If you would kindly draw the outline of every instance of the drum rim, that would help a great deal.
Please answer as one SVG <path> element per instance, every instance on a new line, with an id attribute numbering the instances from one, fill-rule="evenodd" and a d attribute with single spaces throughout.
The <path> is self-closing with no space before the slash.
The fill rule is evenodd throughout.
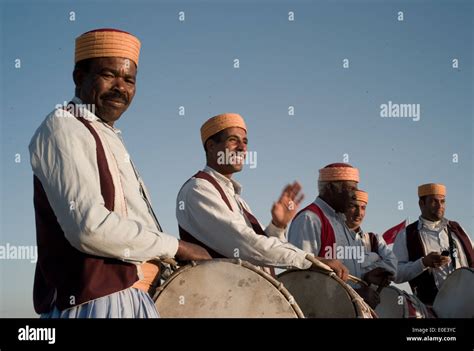
<path id="1" fill-rule="evenodd" d="M 169 277 L 161 286 L 157 287 L 152 297 L 153 300 L 156 304 L 156 301 L 167 286 L 180 274 L 196 266 L 213 263 L 222 262 L 239 265 L 252 271 L 262 276 L 276 288 L 285 298 L 295 313 L 298 318 L 306 318 L 296 301 L 289 291 L 285 288 L 283 283 L 274 278 L 270 275 L 249 262 L 241 259 L 233 259 L 219 258 L 217 259 L 198 261 L 191 261 L 184 266 L 180 267 L 169 276 Z"/>

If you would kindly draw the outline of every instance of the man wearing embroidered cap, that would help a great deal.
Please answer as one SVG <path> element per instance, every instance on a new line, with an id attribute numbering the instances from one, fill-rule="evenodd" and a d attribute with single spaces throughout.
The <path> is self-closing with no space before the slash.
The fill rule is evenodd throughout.
<path id="1" fill-rule="evenodd" d="M 421 215 L 418 220 L 408 226 L 404 231 L 397 235 L 394 245 L 393 250 L 398 260 L 398 269 L 396 282 L 400 283 L 408 281 L 413 291 L 424 304 L 432 305 L 438 291 L 449 274 L 459 267 L 474 267 L 474 254 L 471 240 L 464 230 L 457 222 L 448 220 L 444 217 L 446 205 L 446 188 L 443 184 L 429 183 L 418 186 L 419 207 L 421 211 Z"/>
<path id="2" fill-rule="evenodd" d="M 201 126 L 201 139 L 206 155 L 206 167 L 188 180 L 181 189 L 177 197 L 176 213 L 181 238 L 205 246 L 214 258 L 239 258 L 259 266 L 288 268 L 293 267 L 303 269 L 310 268 L 312 264 L 306 258 L 307 253 L 288 243 L 285 238 L 286 226 L 294 215 L 302 199 L 299 195 L 301 188 L 297 182 L 286 186 L 277 202 L 274 203 L 271 210 L 272 220 L 264 230 L 241 196 L 241 185 L 232 178 L 234 173 L 241 171 L 247 154 L 247 127 L 242 117 L 234 113 L 225 113 L 211 118 Z M 337 260 L 323 260 L 344 279 L 347 279 L 347 269 Z"/>
<path id="3" fill-rule="evenodd" d="M 134 96 L 140 45 L 140 41 L 129 33 L 112 29 L 101 29 L 85 33 L 77 38 L 73 76 L 76 87 L 75 95 L 67 109 L 57 109 L 48 115 L 33 136 L 29 146 L 31 162 L 34 175 L 34 200 L 39 258 L 35 272 L 34 293 L 34 308 L 44 317 L 158 317 L 157 311 L 148 293 L 157 278 L 158 267 L 151 260 L 176 256 L 182 259 L 209 259 L 209 255 L 203 248 L 181 241 L 163 232 L 152 209 L 147 191 L 121 139 L 121 132 L 113 126 L 129 106 Z"/>
<path id="4" fill-rule="evenodd" d="M 289 230 L 288 240 L 296 246 L 319 257 L 330 259 L 340 259 L 348 269 L 350 274 L 360 278 L 366 273 L 361 264 L 364 258 L 364 246 L 362 241 L 355 237 L 353 232 L 345 224 L 346 218 L 344 214 L 347 210 L 359 182 L 359 170 L 346 163 L 333 163 L 319 170 L 319 176 L 318 183 L 319 195 L 314 202 L 299 212 L 294 218 Z M 371 307 L 375 307 L 379 302 L 378 294 L 372 289 L 364 287 L 355 289 Z"/>
<path id="5" fill-rule="evenodd" d="M 383 238 L 371 232 L 364 232 L 361 227 L 362 222 L 365 216 L 369 197 L 367 192 L 357 189 L 354 193 L 354 197 L 350 202 L 345 214 L 347 227 L 352 231 L 354 239 L 362 241 L 365 248 L 365 256 L 361 264 L 362 271 L 366 272 L 363 276 L 363 280 L 379 286 L 388 286 L 393 279 L 397 271 L 397 260 L 392 251 L 387 246 Z"/>

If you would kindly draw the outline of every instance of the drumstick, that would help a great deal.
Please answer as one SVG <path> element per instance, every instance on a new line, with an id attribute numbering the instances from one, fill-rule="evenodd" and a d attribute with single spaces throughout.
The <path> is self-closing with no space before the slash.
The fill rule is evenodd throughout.
<path id="1" fill-rule="evenodd" d="M 178 265 L 177 261 L 172 258 L 164 258 L 166 259 L 161 259 L 162 262 L 168 264 L 173 267 L 177 267 Z"/>
<path id="2" fill-rule="evenodd" d="M 306 254 L 306 259 L 307 259 L 311 262 L 318 268 L 326 272 L 335 272 L 330 267 L 313 256 L 308 254 L 307 256 Z M 356 283 L 358 283 L 365 286 L 369 286 L 369 284 L 361 279 L 349 274 L 348 279 Z"/>

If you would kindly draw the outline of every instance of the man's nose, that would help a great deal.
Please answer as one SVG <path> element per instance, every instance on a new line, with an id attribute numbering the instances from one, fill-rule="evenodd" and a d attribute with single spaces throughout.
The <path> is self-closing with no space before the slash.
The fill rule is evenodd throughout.
<path id="1" fill-rule="evenodd" d="M 126 87 L 125 82 L 122 78 L 119 77 L 114 80 L 113 90 L 115 90 L 121 92 L 123 95 L 126 91 Z"/>
<path id="2" fill-rule="evenodd" d="M 247 149 L 247 145 L 244 141 L 240 141 L 239 140 L 238 145 L 237 147 L 238 151 L 243 151 L 244 153 Z"/>

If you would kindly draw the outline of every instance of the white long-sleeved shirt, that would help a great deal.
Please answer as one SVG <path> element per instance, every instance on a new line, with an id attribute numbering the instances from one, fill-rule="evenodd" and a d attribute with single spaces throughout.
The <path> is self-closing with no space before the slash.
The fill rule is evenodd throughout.
<path id="1" fill-rule="evenodd" d="M 334 230 L 336 250 L 330 251 L 331 255 L 327 256 L 327 252 L 323 253 L 322 257 L 338 259 L 348 268 L 350 274 L 360 278 L 366 273 L 372 269 L 373 258 L 371 254 L 366 252 L 366 246 L 362 237 L 356 234 L 347 227 L 345 215 L 337 212 L 322 199 L 318 196 L 314 202 L 323 212 Z M 288 241 L 305 251 L 318 256 L 321 248 L 321 233 L 322 227 L 321 222 L 318 216 L 310 210 L 306 210 L 297 216 L 291 224 L 288 235 Z M 367 255 L 371 260 L 371 264 L 363 265 Z M 394 264 L 392 262 L 387 268 Z"/>
<path id="2" fill-rule="evenodd" d="M 364 244 L 365 248 L 365 257 L 361 265 L 363 271 L 368 272 L 374 269 L 379 267 L 384 269 L 390 272 L 395 276 L 397 272 L 397 259 L 395 255 L 392 251 L 387 245 L 385 241 L 381 235 L 375 234 L 377 238 L 377 253 L 372 251 L 369 233 L 364 232 L 360 227 L 358 231 L 353 231 L 355 235 L 360 237 Z"/>
<path id="3" fill-rule="evenodd" d="M 393 251 L 398 260 L 398 267 L 397 276 L 395 282 L 400 283 L 410 281 L 428 269 L 433 273 L 434 278 L 436 285 L 439 289 L 446 278 L 450 274 L 456 269 L 462 267 L 468 267 L 468 262 L 460 241 L 453 234 L 453 239 L 457 248 L 456 267 L 453 267 L 452 262 L 439 268 L 433 268 L 425 267 L 422 262 L 422 258 L 415 261 L 409 261 L 408 251 L 406 241 L 406 229 L 398 234 L 394 242 Z M 430 221 L 419 216 L 418 227 L 425 255 L 427 255 L 431 252 L 436 252 L 440 253 L 444 250 L 449 250 L 449 242 L 447 228 L 448 220 L 443 218 L 442 220 L 435 222 Z"/>
<path id="4" fill-rule="evenodd" d="M 242 207 L 251 213 L 250 208 L 240 196 L 241 192 L 241 185 L 234 180 L 226 177 L 209 167 L 205 167 L 203 171 L 215 178 L 225 193 L 234 211 L 230 210 L 223 200 L 220 194 L 210 182 L 204 179 L 192 178 L 185 183 L 178 194 L 176 206 L 176 214 L 179 225 L 196 239 L 227 258 L 238 258 L 248 261 L 252 264 L 285 268 L 294 268 L 306 269 L 310 267 L 311 263 L 305 259 L 306 253 L 287 242 L 280 240 L 285 238 L 285 230 L 276 227 L 271 222 L 264 231 L 268 236 L 256 234 L 244 213 Z"/>
<path id="5" fill-rule="evenodd" d="M 173 257 L 178 250 L 178 239 L 160 231 L 151 209 L 151 204 L 146 189 L 137 172 L 123 143 L 120 130 L 111 127 L 88 110 L 83 108 L 82 112 L 85 118 L 92 121 L 111 151 L 116 161 L 126 204 L 126 217 L 105 208 L 100 186 L 96 152 L 96 143 L 90 131 L 68 111 L 58 109 L 49 114 L 32 137 L 29 147 L 31 164 L 34 174 L 40 181 L 45 191 L 50 204 L 67 239 L 73 247 L 87 254 L 120 259 L 136 263 L 140 263 L 153 258 Z M 81 100 L 76 97 L 72 101 L 80 106 Z"/>

